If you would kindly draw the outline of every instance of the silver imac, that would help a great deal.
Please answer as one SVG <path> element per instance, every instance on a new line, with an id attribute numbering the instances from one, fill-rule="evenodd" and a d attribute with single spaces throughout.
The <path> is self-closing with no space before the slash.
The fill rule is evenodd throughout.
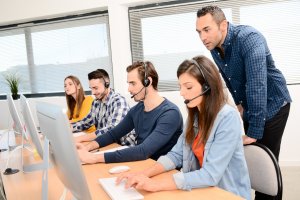
<path id="1" fill-rule="evenodd" d="M 7 101 L 10 113 L 13 120 L 14 124 L 13 128 L 16 133 L 18 134 L 22 134 L 22 137 L 26 140 L 28 140 L 28 137 L 24 130 L 22 123 L 16 108 L 15 103 L 11 95 L 9 94 L 7 94 Z"/>
<path id="2" fill-rule="evenodd" d="M 32 114 L 28 101 L 24 95 L 22 93 L 20 96 L 21 113 L 22 113 L 26 129 L 26 133 L 30 133 L 27 135 L 31 136 L 29 137 L 28 138 L 31 144 L 33 144 L 35 147 L 37 152 L 42 159 L 43 157 L 43 149 L 42 144 L 40 138 L 40 136 L 38 132 L 37 127 Z"/>
<path id="3" fill-rule="evenodd" d="M 67 189 L 71 192 L 74 198 L 78 200 L 92 200 L 88 187 L 77 152 L 74 141 L 65 110 L 60 106 L 43 102 L 37 102 L 36 106 L 37 110 L 37 115 L 41 131 L 45 137 L 49 140 L 49 156 L 53 166 L 55 169 L 59 178 Z"/>
<path id="4" fill-rule="evenodd" d="M 23 117 L 26 129 L 25 132 L 29 134 L 28 140 L 32 148 L 35 148 L 41 159 L 43 159 L 43 148 L 42 143 L 40 139 L 40 134 L 39 134 L 35 123 L 33 117 L 29 104 L 26 98 L 22 93 L 20 96 L 20 98 L 21 112 Z M 31 172 L 33 171 L 46 169 L 46 168 L 50 166 L 46 163 L 41 162 L 31 165 L 24 165 L 24 162 L 23 165 L 23 171 L 26 172 Z"/>
<path id="5" fill-rule="evenodd" d="M 31 151 L 30 147 L 29 147 L 25 144 L 24 140 L 28 141 L 28 137 L 23 127 L 20 117 L 16 108 L 15 103 L 11 95 L 9 94 L 7 94 L 7 101 L 10 113 L 13 120 L 14 125 L 13 126 L 13 130 L 15 134 L 21 134 L 22 139 L 22 143 L 21 145 L 13 146 L 13 147 L 8 145 L 8 150 L 10 151 L 9 155 L 10 155 L 14 152 L 15 152 L 19 149 L 27 148 L 30 152 Z M 13 169 L 8 167 L 5 171 L 5 175 L 13 174 L 19 172 L 19 169 Z M 21 156 L 22 160 L 22 166 L 23 164 L 23 156 Z M 8 158 L 7 163 L 9 162 L 9 156 Z M 10 131 L 8 131 L 8 134 L 10 134 Z M 9 140 L 9 136 L 8 139 Z M 8 142 L 9 145 L 9 141 Z"/>

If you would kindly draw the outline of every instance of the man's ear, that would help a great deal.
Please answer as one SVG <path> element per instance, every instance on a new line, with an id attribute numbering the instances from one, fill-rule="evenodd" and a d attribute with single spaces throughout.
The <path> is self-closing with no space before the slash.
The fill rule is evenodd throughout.
<path id="1" fill-rule="evenodd" d="M 227 20 L 223 20 L 220 24 L 220 28 L 222 32 L 228 31 L 227 30 L 228 25 Z"/>

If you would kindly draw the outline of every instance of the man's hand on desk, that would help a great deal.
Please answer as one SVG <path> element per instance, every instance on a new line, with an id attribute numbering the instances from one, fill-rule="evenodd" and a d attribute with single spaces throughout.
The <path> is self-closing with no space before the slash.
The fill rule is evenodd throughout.
<path id="1" fill-rule="evenodd" d="M 89 134 L 82 135 L 80 136 L 74 137 L 75 143 L 88 142 L 92 141 L 97 137 L 95 133 L 91 133 Z"/>
<path id="2" fill-rule="evenodd" d="M 80 150 L 85 149 L 87 152 L 88 150 L 87 146 L 81 143 L 75 143 L 77 150 Z"/>
<path id="3" fill-rule="evenodd" d="M 79 143 L 83 142 L 82 137 L 83 136 L 77 136 L 79 137 L 74 137 L 74 140 L 76 144 Z"/>
<path id="4" fill-rule="evenodd" d="M 82 163 L 87 164 L 93 164 L 101 162 L 104 162 L 104 154 L 96 154 L 89 152 L 85 149 L 78 149 L 78 154 L 80 159 Z"/>
<path id="5" fill-rule="evenodd" d="M 88 144 L 78 143 L 76 143 L 76 146 L 77 150 L 85 149 L 87 151 L 91 151 L 95 149 L 98 149 L 99 147 L 98 143 L 95 141 L 91 141 L 93 142 L 89 142 Z"/>
<path id="6" fill-rule="evenodd" d="M 97 142 L 93 141 L 86 145 L 85 145 L 81 143 L 76 143 L 76 147 L 78 152 L 79 157 L 82 163 L 87 164 L 94 164 L 100 162 L 105 162 L 104 159 L 104 155 L 102 154 L 95 154 L 88 151 L 90 151 L 98 147 L 99 149 L 99 146 Z M 95 143 L 97 144 L 94 144 Z"/>

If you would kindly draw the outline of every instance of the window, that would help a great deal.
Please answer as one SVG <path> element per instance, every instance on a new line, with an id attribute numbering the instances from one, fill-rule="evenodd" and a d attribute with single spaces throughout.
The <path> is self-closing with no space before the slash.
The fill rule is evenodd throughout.
<path id="1" fill-rule="evenodd" d="M 7 31 L 7 30 L 0 31 L 0 74 L 11 73 L 16 73 L 21 77 L 21 81 L 19 89 L 21 93 L 33 94 L 46 93 L 55 93 L 64 91 L 64 78 L 71 74 L 77 76 L 81 81 L 85 90 L 89 88 L 88 83 L 87 74 L 92 71 L 98 68 L 105 68 L 113 79 L 109 42 L 108 23 L 108 18 L 107 13 L 101 16 L 85 18 L 86 19 L 72 19 L 62 21 L 36 25 Z M 0 75 L 0 80 L 2 79 L 0 86 L 0 94 L 4 94 L 10 92 L 3 80 L 3 76 Z"/>
<path id="2" fill-rule="evenodd" d="M 300 72 L 298 55 L 300 55 L 300 39 L 299 35 L 300 29 L 300 21 L 299 23 L 300 15 L 299 11 L 300 5 L 300 1 L 280 1 L 276 2 L 260 4 L 246 5 L 240 7 L 240 23 L 250 25 L 254 27 L 264 34 L 266 38 L 273 57 L 276 65 L 284 74 L 288 84 L 293 84 L 300 83 Z"/>
<path id="3" fill-rule="evenodd" d="M 130 8 L 129 14 L 130 24 L 132 53 L 133 61 L 140 60 L 149 60 L 153 62 L 160 76 L 159 91 L 167 91 L 178 90 L 176 72 L 179 65 L 184 59 L 188 59 L 201 54 L 211 58 L 210 52 L 203 45 L 195 29 L 196 17 L 196 13 L 198 9 L 204 6 L 212 4 L 220 6 L 223 10 L 226 16 L 227 20 L 235 24 L 248 24 L 258 29 L 265 35 L 277 66 L 284 74 L 288 83 L 300 83 L 300 70 L 298 66 L 300 61 L 296 59 L 296 55 L 300 55 L 300 38 L 296 35 L 300 30 L 300 23 L 296 20 L 300 18 L 300 14 L 297 14 L 296 9 L 300 7 L 300 1 L 255 1 L 230 1 L 215 1 L 212 3 L 204 1 L 177 4 L 173 2 L 151 5 L 142 6 Z M 280 17 L 274 18 L 274 13 L 280 13 Z M 285 52 L 290 52 L 288 56 Z M 278 12 L 273 11 L 278 9 Z"/>

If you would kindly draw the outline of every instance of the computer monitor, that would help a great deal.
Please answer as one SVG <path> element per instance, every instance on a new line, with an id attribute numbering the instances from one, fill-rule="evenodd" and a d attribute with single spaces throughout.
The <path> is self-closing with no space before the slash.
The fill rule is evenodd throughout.
<path id="1" fill-rule="evenodd" d="M 60 106 L 43 102 L 37 102 L 36 106 L 37 110 L 37 115 L 41 131 L 44 135 L 49 141 L 49 147 L 50 159 L 56 171 L 59 178 L 67 189 L 72 193 L 73 197 L 79 200 L 88 200 L 92 199 L 87 184 L 77 152 L 74 141 L 65 110 Z"/>
<path id="2" fill-rule="evenodd" d="M 7 94 L 7 100 L 10 113 L 13 120 L 14 124 L 13 128 L 15 132 L 22 135 L 25 140 L 28 140 L 28 137 L 24 130 L 21 120 L 18 113 L 13 99 L 11 95 L 9 94 Z"/>
<path id="3" fill-rule="evenodd" d="M 43 149 L 42 144 L 40 138 L 40 136 L 38 132 L 37 127 L 34 121 L 33 117 L 28 101 L 24 95 L 22 94 L 21 93 L 20 98 L 21 112 L 23 117 L 26 129 L 26 133 L 30 133 L 28 135 L 31 137 L 28 137 L 29 141 L 35 148 L 40 157 L 43 158 Z"/>

